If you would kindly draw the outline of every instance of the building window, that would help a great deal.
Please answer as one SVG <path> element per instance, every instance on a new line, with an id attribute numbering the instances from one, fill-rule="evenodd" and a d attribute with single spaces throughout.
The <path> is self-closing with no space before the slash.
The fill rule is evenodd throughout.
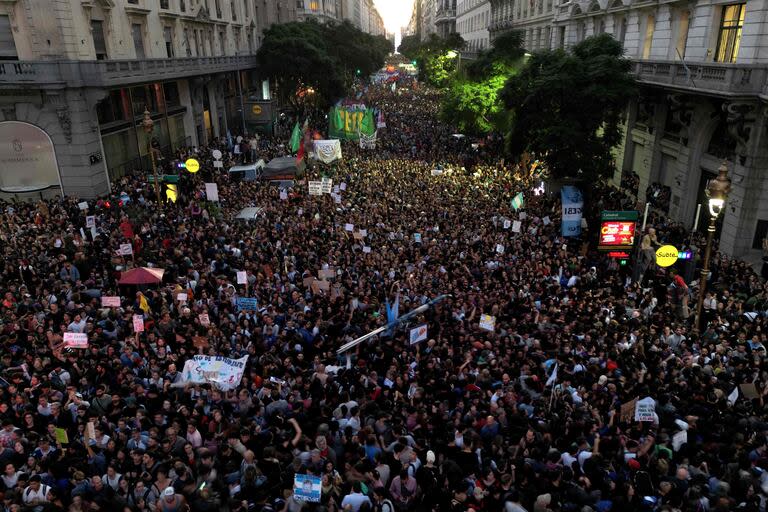
<path id="1" fill-rule="evenodd" d="M 170 7 L 169 2 L 170 4 L 170 0 L 160 0 L 159 4 L 161 9 L 169 9 Z"/>
<path id="2" fill-rule="evenodd" d="M 558 43 L 559 48 L 562 49 L 565 47 L 566 30 L 566 26 L 560 26 L 559 28 Z"/>
<path id="3" fill-rule="evenodd" d="M 319 2 L 315 0 L 311 0 L 309 6 L 310 4 L 310 10 L 313 12 L 317 12 L 319 9 Z"/>
<path id="4" fill-rule="evenodd" d="M 179 0 L 180 2 L 180 11 L 182 12 L 186 12 L 186 6 L 185 1 L 187 0 Z"/>
<path id="5" fill-rule="evenodd" d="M 646 20 L 645 35 L 642 52 L 641 58 L 646 59 L 650 57 L 652 45 L 653 38 L 655 29 L 655 18 L 653 15 L 649 15 Z"/>
<path id="6" fill-rule="evenodd" d="M 614 20 L 614 36 L 623 46 L 627 30 L 627 19 L 623 16 L 617 16 Z"/>
<path id="7" fill-rule="evenodd" d="M 0 15 L 0 61 L 5 60 L 18 60 L 18 56 L 13 35 L 9 16 L 5 15 Z"/>
<path id="8" fill-rule="evenodd" d="M 237 14 L 234 0 L 230 2 L 232 20 L 237 22 Z"/>
<path id="9" fill-rule="evenodd" d="M 131 28 L 134 45 L 136 59 L 145 59 L 145 53 L 143 35 L 143 25 L 135 23 L 131 25 Z"/>
<path id="10" fill-rule="evenodd" d="M 189 37 L 189 31 L 186 27 L 183 30 L 183 45 L 185 46 L 186 50 L 186 54 L 187 58 L 192 56 L 191 43 Z"/>
<path id="11" fill-rule="evenodd" d="M 726 5 L 722 7 L 722 13 L 719 30 L 717 48 L 715 55 L 715 62 L 735 63 L 738 55 L 744 20 L 746 3 L 740 4 Z"/>
<path id="12" fill-rule="evenodd" d="M 163 28 L 164 41 L 166 49 L 166 53 L 168 58 L 174 58 L 173 40 L 172 29 L 168 26 Z"/>
<path id="13" fill-rule="evenodd" d="M 91 20 L 91 30 L 94 46 L 96 58 L 98 60 L 104 60 L 108 59 L 102 20 Z"/>
<path id="14" fill-rule="evenodd" d="M 130 4 L 138 5 L 139 1 L 137 0 L 127 0 L 127 3 Z"/>
<path id="15" fill-rule="evenodd" d="M 225 36 L 223 31 L 220 31 L 219 34 L 220 54 L 222 55 L 226 55 Z"/>

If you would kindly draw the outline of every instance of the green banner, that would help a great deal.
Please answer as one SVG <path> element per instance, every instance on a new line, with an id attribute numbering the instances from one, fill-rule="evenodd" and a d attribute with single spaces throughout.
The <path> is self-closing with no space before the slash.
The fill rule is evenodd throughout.
<path id="1" fill-rule="evenodd" d="M 376 132 L 376 123 L 373 109 L 355 109 L 344 107 L 332 107 L 329 113 L 329 138 L 334 138 L 350 140 L 359 140 L 359 133 L 369 136 Z"/>

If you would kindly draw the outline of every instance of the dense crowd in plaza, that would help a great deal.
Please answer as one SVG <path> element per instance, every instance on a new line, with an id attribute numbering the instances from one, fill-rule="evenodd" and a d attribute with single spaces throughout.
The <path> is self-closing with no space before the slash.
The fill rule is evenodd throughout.
<path id="1" fill-rule="evenodd" d="M 1 205 L 0 238 L 3 255 L 0 349 L 0 484 L 5 512 L 113 512 L 410 511 L 599 512 L 666 511 L 765 511 L 768 492 L 766 333 L 767 286 L 747 264 L 715 254 L 701 333 L 695 333 L 681 303 L 695 300 L 696 285 L 651 264 L 640 280 L 626 267 L 595 252 L 590 225 L 578 240 L 560 236 L 560 196 L 531 193 L 539 180 L 501 158 L 501 140 L 460 138 L 439 120 L 433 91 L 373 87 L 364 99 L 385 111 L 388 128 L 380 130 L 377 150 L 363 150 L 345 142 L 342 162 L 310 166 L 309 177 L 331 176 L 341 198 L 308 195 L 306 184 L 298 184 L 286 194 L 262 182 L 234 182 L 211 163 L 212 145 L 178 155 L 197 157 L 204 165 L 197 175 L 182 172 L 177 202 L 156 206 L 152 187 L 140 173 L 113 184 L 113 195 L 80 207 L 78 198 Z M 242 381 L 230 392 L 208 384 L 184 384 L 183 367 L 194 353 L 248 359 Z M 443 294 L 450 296 L 390 335 L 374 338 L 353 349 L 350 369 L 338 347 L 385 324 L 387 301 L 403 314 Z M 633 208 L 633 200 L 607 185 L 589 184 L 586 210 Z M 161 286 L 118 286 L 121 269 L 149 265 L 166 270 Z M 294 475 L 315 475 L 322 479 L 321 503 L 306 503 L 293 497 Z M 652 215 L 646 246 L 686 238 L 683 228 Z M 655 400 L 651 421 L 639 422 L 621 406 L 649 397 Z M 285 141 L 265 138 L 256 143 L 261 159 L 286 154 Z M 65 332 L 87 333 L 88 349 L 64 349 Z M 426 323 L 427 339 L 411 346 L 408 328 Z M 245 206 L 263 209 L 253 222 L 233 218 Z M 220 202 L 206 201 L 205 182 L 217 182 Z M 258 310 L 240 310 L 237 297 L 257 298 Z M 121 307 L 102 307 L 101 296 L 122 296 Z M 326 290 L 315 283 L 321 272 L 335 274 Z M 478 326 L 483 314 L 495 317 L 493 332 Z M 509 200 L 524 191 L 525 207 L 516 212 Z M 143 316 L 144 332 L 134 333 L 133 315 Z M 132 256 L 117 254 L 121 244 L 132 244 Z M 247 271 L 247 285 L 237 284 L 237 271 Z M 95 238 L 85 220 L 95 215 Z M 519 234 L 506 221 L 521 221 Z"/>

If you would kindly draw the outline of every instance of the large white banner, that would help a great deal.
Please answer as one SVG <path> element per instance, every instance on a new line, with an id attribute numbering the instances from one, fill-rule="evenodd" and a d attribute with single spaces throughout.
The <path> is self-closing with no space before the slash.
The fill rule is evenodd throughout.
<path id="1" fill-rule="evenodd" d="M 333 162 L 333 161 L 342 159 L 341 140 L 314 140 L 314 150 L 316 158 L 320 161 L 327 164 Z"/>
<path id="2" fill-rule="evenodd" d="M 184 366 L 182 377 L 183 383 L 191 383 L 198 384 L 207 383 L 216 385 L 221 390 L 228 391 L 236 388 L 241 381 L 248 358 L 248 355 L 238 359 L 232 359 L 220 356 L 211 356 L 195 355 L 193 359 L 187 360 Z"/>

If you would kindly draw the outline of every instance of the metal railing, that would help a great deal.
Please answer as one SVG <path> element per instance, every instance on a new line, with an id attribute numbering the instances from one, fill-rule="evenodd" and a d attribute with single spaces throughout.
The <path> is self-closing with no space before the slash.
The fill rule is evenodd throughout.
<path id="1" fill-rule="evenodd" d="M 699 63 L 675 61 L 647 60 L 635 60 L 634 65 L 634 73 L 641 82 L 658 84 L 675 87 L 693 89 L 721 94 L 743 96 L 759 95 L 768 93 L 768 66 L 761 65 L 712 63 Z"/>
<path id="2" fill-rule="evenodd" d="M 39 85 L 64 83 L 70 86 L 111 86 L 179 78 L 252 68 L 256 66 L 256 55 L 233 55 L 229 56 L 168 58 L 129 60 L 73 61 L 12 61 L 0 62 L 0 85 L 21 85 L 30 84 Z"/>

